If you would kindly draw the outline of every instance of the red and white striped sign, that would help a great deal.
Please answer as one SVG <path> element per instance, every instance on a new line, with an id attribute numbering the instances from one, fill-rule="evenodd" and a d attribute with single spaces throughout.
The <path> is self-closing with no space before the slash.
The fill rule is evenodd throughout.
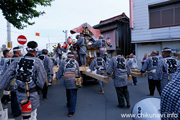
<path id="1" fill-rule="evenodd" d="M 27 40 L 25 36 L 23 35 L 19 35 L 21 36 L 18 36 L 17 40 L 19 44 L 23 45 L 26 44 Z"/>

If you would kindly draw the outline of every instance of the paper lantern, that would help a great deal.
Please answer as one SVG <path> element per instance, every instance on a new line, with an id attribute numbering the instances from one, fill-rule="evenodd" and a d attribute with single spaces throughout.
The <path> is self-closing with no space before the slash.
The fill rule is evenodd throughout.
<path id="1" fill-rule="evenodd" d="M 111 45 L 111 41 L 109 37 L 106 42 L 109 47 Z"/>

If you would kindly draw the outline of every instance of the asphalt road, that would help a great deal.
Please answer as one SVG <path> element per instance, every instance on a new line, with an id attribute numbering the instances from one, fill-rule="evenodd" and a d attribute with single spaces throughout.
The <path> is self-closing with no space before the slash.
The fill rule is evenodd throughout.
<path id="1" fill-rule="evenodd" d="M 138 85 L 136 86 L 131 85 L 133 81 L 129 82 L 129 83 L 128 87 L 130 95 L 131 108 L 118 108 L 117 105 L 118 104 L 117 99 L 116 93 L 112 79 L 108 84 L 104 84 L 105 94 L 101 95 L 98 93 L 99 89 L 99 85 L 96 83 L 89 83 L 83 86 L 78 92 L 77 104 L 76 111 L 73 117 L 69 118 L 67 115 L 68 111 L 66 105 L 66 97 L 64 85 L 62 80 L 59 80 L 57 85 L 53 85 L 53 86 L 49 88 L 48 99 L 44 101 L 42 99 L 41 101 L 41 105 L 38 110 L 38 120 L 120 120 L 122 119 L 121 115 L 127 113 L 131 113 L 131 110 L 134 104 L 143 99 L 146 98 L 149 93 L 148 89 L 148 85 L 147 78 L 138 78 Z M 159 96 L 156 89 L 155 96 L 155 97 L 159 97 Z M 124 119 L 131 120 L 131 118 L 122 118 Z M 16 120 L 20 120 L 20 118 L 16 118 Z"/>

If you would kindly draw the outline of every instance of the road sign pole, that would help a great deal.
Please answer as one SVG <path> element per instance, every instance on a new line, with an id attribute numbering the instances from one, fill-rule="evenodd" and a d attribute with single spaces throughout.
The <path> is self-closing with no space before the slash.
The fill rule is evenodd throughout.
<path id="1" fill-rule="evenodd" d="M 23 54 L 25 53 L 25 49 L 24 51 L 25 47 L 23 44 Z"/>

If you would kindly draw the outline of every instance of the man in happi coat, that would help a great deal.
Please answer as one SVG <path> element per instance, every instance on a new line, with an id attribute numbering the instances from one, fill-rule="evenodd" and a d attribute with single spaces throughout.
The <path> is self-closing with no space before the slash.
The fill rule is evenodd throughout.
<path id="1" fill-rule="evenodd" d="M 43 64 L 47 74 L 46 73 L 48 80 L 46 80 L 46 83 L 45 83 L 42 91 L 43 95 L 43 99 L 47 99 L 48 85 L 49 82 L 52 82 L 50 78 L 53 76 L 53 68 L 51 59 L 48 55 L 48 50 L 47 49 L 43 49 L 42 52 L 42 54 L 37 57 L 40 58 L 43 62 Z"/>
<path id="2" fill-rule="evenodd" d="M 176 59 L 171 57 L 171 49 L 167 47 L 162 50 L 162 55 L 163 59 L 161 59 L 158 63 L 157 69 L 156 72 L 157 80 L 161 80 L 161 91 L 162 91 L 168 82 L 172 80 L 173 77 L 175 72 L 176 72 L 177 68 L 178 64 L 177 66 L 177 61 Z"/>
<path id="3" fill-rule="evenodd" d="M 9 86 L 13 78 L 17 79 L 16 80 L 17 88 L 17 96 L 19 104 L 21 103 L 28 98 L 27 95 L 27 87 L 28 85 L 30 95 L 29 97 L 30 103 L 31 101 L 31 106 L 27 106 L 29 107 L 27 109 L 31 107 L 32 105 L 32 112 L 27 114 L 31 114 L 31 117 L 28 116 L 28 118 L 24 117 L 23 118 L 28 120 L 37 120 L 37 109 L 40 105 L 40 101 L 38 93 L 38 88 L 41 89 L 42 89 L 47 78 L 46 77 L 46 72 L 43 65 L 42 61 L 38 58 L 36 58 L 36 55 L 38 50 L 37 48 L 38 44 L 34 41 L 31 41 L 27 43 L 27 51 L 28 53 L 23 57 L 18 58 L 13 61 L 7 69 L 5 73 L 3 75 L 0 80 L 0 90 L 6 90 Z"/>
<path id="4" fill-rule="evenodd" d="M 149 88 L 150 94 L 148 95 L 153 96 L 154 96 L 155 87 L 156 87 L 159 93 L 160 96 L 161 94 L 161 81 L 156 79 L 156 71 L 158 63 L 161 58 L 159 55 L 160 54 L 156 51 L 152 51 L 151 56 L 152 57 L 147 58 L 147 59 L 144 63 L 141 69 L 142 74 L 143 73 L 147 71 L 149 72 L 148 74 L 148 78 Z"/>
<path id="5" fill-rule="evenodd" d="M 72 117 L 74 115 L 76 107 L 77 96 L 77 92 L 78 88 L 77 88 L 75 79 L 77 76 L 80 77 L 80 73 L 79 66 L 78 62 L 76 61 L 73 53 L 69 52 L 67 55 L 68 58 L 62 61 L 60 65 L 60 69 L 59 67 L 57 74 L 56 75 L 57 79 L 62 79 L 60 78 L 64 79 L 64 83 L 66 90 L 67 103 L 68 111 L 68 117 Z"/>
<path id="6" fill-rule="evenodd" d="M 125 107 L 125 103 L 124 100 L 125 98 L 127 105 L 126 103 L 127 108 L 130 108 L 130 104 L 129 93 L 127 85 L 128 84 L 127 82 L 129 74 L 130 76 L 131 70 L 128 65 L 126 59 L 121 56 L 121 50 L 116 50 L 116 56 L 112 57 L 106 71 L 107 71 L 108 76 L 109 75 L 113 72 L 113 76 L 112 77 L 114 81 L 114 85 L 116 89 L 118 100 L 118 107 L 123 108 Z"/>

